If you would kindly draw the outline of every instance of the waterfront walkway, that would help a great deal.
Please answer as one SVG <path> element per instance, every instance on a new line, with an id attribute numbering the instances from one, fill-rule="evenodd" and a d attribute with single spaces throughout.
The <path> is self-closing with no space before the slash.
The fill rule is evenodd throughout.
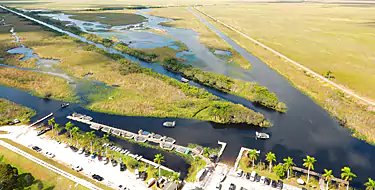
<path id="1" fill-rule="evenodd" d="M 90 128 L 97 130 L 101 130 L 104 132 L 122 137 L 126 138 L 130 138 L 129 137 L 124 135 L 127 134 L 134 137 L 132 138 L 136 140 L 136 137 L 143 137 L 147 141 L 153 142 L 158 144 L 163 143 L 167 143 L 162 139 L 157 139 L 152 137 L 152 135 L 143 135 L 134 133 L 126 130 L 120 129 L 106 125 L 83 119 L 76 117 L 71 116 L 67 116 L 68 119 L 76 121 L 90 125 Z M 206 162 L 207 165 L 210 165 L 212 162 L 207 158 L 203 156 L 199 150 L 192 148 L 190 148 L 183 146 L 171 143 L 168 143 L 171 146 L 175 148 L 173 149 L 182 149 L 189 150 Z M 159 164 L 157 164 L 153 162 L 143 158 L 140 159 L 140 160 L 155 166 L 155 167 L 159 167 Z M 166 170 L 169 171 L 174 171 L 164 166 L 160 166 L 161 168 Z M 116 131 L 115 133 L 111 131 Z"/>

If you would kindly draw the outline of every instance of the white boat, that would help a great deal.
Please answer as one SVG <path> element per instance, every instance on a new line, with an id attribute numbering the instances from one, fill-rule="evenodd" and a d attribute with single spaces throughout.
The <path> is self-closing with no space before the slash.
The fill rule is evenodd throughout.
<path id="1" fill-rule="evenodd" d="M 189 80 L 183 77 L 181 79 L 182 82 L 187 83 L 189 82 Z"/>
<path id="2" fill-rule="evenodd" d="M 269 135 L 266 133 L 256 132 L 256 139 L 269 139 Z"/>
<path id="3" fill-rule="evenodd" d="M 168 122 L 164 122 L 163 125 L 165 127 L 171 128 L 175 127 L 175 121 L 170 122 L 172 121 L 170 121 L 166 121 Z"/>

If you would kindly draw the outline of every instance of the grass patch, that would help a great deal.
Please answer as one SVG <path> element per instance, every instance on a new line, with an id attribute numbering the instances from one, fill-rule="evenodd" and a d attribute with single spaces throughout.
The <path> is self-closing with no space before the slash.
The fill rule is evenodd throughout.
<path id="1" fill-rule="evenodd" d="M 13 121 L 16 118 L 22 122 L 20 123 L 25 123 L 29 122 L 29 119 L 37 113 L 33 110 L 29 108 L 25 107 L 19 105 L 4 99 L 0 98 L 0 126 L 3 125 L 7 124 L 9 121 Z"/>
<path id="2" fill-rule="evenodd" d="M 84 175 L 76 172 L 72 170 L 69 166 L 59 163 L 44 156 L 30 149 L 8 139 L 0 139 L 1 140 L 16 147 L 29 154 L 33 155 L 33 156 L 42 160 L 52 165 L 80 178 L 88 181 L 103 189 L 108 190 L 112 189 L 100 183 L 99 183 Z M 31 168 L 27 170 L 31 171 L 32 167 L 40 166 L 36 164 L 30 164 L 30 166 L 25 166 L 22 168 L 26 168 L 31 167 Z M 67 183 L 70 181 L 68 180 L 63 183 L 60 185 L 65 187 L 65 182 L 66 183 L 69 184 L 74 184 L 70 186 L 75 186 L 75 182 Z M 60 177 L 59 175 L 47 169 L 49 173 L 54 174 L 55 174 Z M 43 172 L 40 177 L 36 175 L 39 179 L 43 179 Z M 65 189 L 70 189 L 68 188 L 67 188 Z"/>

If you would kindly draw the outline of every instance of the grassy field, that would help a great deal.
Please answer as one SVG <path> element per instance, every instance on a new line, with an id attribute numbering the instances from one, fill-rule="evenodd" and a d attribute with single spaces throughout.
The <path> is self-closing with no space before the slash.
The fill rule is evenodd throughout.
<path id="1" fill-rule="evenodd" d="M 75 15 L 71 17 L 72 19 L 83 20 L 93 22 L 98 22 L 109 25 L 114 26 L 124 25 L 141 23 L 141 22 L 145 21 L 145 17 L 139 15 L 123 12 L 125 11 L 117 12 L 111 12 L 107 11 L 101 12 L 88 11 L 84 12 L 68 12 L 68 14 L 72 14 Z"/>
<path id="2" fill-rule="evenodd" d="M 341 124 L 351 129 L 354 136 L 360 139 L 365 140 L 370 143 L 375 143 L 375 115 L 374 108 L 363 105 L 348 97 L 342 93 L 322 83 L 276 56 L 260 47 L 255 45 L 245 38 L 215 22 L 206 17 L 205 18 L 215 26 L 228 35 L 234 40 L 246 49 L 261 59 L 267 64 L 288 79 L 299 89 L 311 97 L 325 109 L 334 117 L 339 120 Z M 343 68 L 345 64 L 354 71 L 344 68 L 344 71 L 336 71 L 337 69 L 332 68 L 333 74 L 336 78 L 337 83 L 341 72 L 348 72 L 352 76 L 358 78 L 353 80 L 357 80 L 363 76 L 367 76 L 374 66 L 366 67 L 368 59 L 358 59 L 356 63 L 349 65 L 343 61 L 341 65 L 336 61 L 337 68 Z M 319 28 L 316 26 L 327 24 L 327 28 L 335 26 L 335 22 L 341 23 L 349 22 L 349 20 L 341 19 L 326 19 L 316 16 L 316 19 L 312 17 L 308 17 L 307 21 L 316 21 L 310 24 L 317 27 L 314 29 L 306 30 L 320 32 L 325 30 L 324 26 Z M 326 60 L 331 60 L 336 58 L 340 61 L 343 57 L 355 54 L 345 53 L 345 48 L 347 48 L 345 44 L 339 44 L 351 39 L 341 37 L 337 40 L 338 46 L 330 52 L 337 52 Z M 303 10 L 306 9 L 305 19 L 310 11 L 310 15 L 315 15 L 310 9 L 315 9 L 325 11 L 332 10 L 322 8 L 322 5 L 291 4 L 291 7 L 296 6 L 301 6 L 301 10 L 297 7 L 295 12 L 301 14 L 301 16 L 295 16 L 294 19 L 303 18 Z M 235 11 L 217 11 L 221 8 L 225 10 L 224 6 L 213 8 L 203 7 L 201 9 L 214 16 L 218 16 L 219 19 L 229 21 L 223 15 L 224 12 L 228 14 L 237 15 Z M 253 9 L 250 7 L 264 7 L 265 11 L 271 11 L 271 8 L 278 10 L 278 8 L 286 6 L 285 4 L 271 4 L 268 8 L 268 5 L 244 5 L 245 8 L 238 7 L 238 12 L 246 10 L 251 14 Z M 333 7 L 333 10 L 338 9 L 343 9 L 340 14 L 348 15 L 356 18 L 354 14 L 349 14 L 348 11 L 352 9 L 363 9 L 359 7 Z M 296 46 L 284 46 L 280 49 L 272 46 L 272 43 L 261 40 L 267 36 L 263 35 L 261 39 L 255 38 L 283 53 L 288 49 Z M 324 43 L 321 47 L 311 51 L 315 53 L 306 63 L 318 58 L 326 53 L 315 52 L 324 48 Z M 369 85 L 374 75 L 365 78 L 362 84 L 368 88 L 366 93 L 371 94 Z M 372 30 L 368 26 L 352 24 L 354 28 L 366 28 L 366 30 Z M 322 64 L 322 62 L 315 62 L 315 65 L 324 65 L 323 67 L 328 67 L 333 64 L 325 62 L 327 64 Z M 321 36 L 334 38 L 335 35 L 322 32 Z M 351 41 L 358 43 L 362 40 L 357 39 L 353 32 Z M 263 28 L 264 34 L 273 33 L 276 29 L 271 30 Z M 311 44 L 303 46 L 301 42 L 295 43 L 300 44 L 299 49 L 309 48 Z M 236 22 L 233 16 L 230 22 L 232 26 L 237 27 Z M 284 38 L 292 38 L 299 35 L 285 35 Z M 306 37 L 304 44 L 309 40 L 313 40 L 316 38 Z M 364 13 L 359 15 L 371 14 L 366 10 L 370 9 L 364 9 Z M 323 43 L 317 33 L 316 35 L 317 41 Z M 248 19 L 249 23 L 258 21 L 256 19 Z M 364 35 L 364 39 L 370 39 L 370 35 Z M 357 48 L 353 48 L 351 51 L 359 53 Z M 281 38 L 274 39 L 273 43 L 277 43 Z M 345 30 L 336 33 L 340 36 Z M 316 22 L 321 18 L 325 22 Z M 365 41 L 363 47 L 369 47 Z M 245 17 L 238 17 L 239 20 L 247 18 Z M 289 56 L 294 59 L 293 55 L 286 53 Z M 363 68 L 361 70 L 355 69 L 353 67 Z M 280 30 L 285 27 L 278 25 Z M 329 14 L 339 14 L 333 11 Z M 259 13 L 261 19 L 264 13 Z M 242 27 L 252 26 L 247 24 Z M 262 24 L 270 22 L 274 22 L 270 20 Z M 254 31 L 259 30 L 255 26 Z M 336 54 L 339 49 L 341 53 Z M 278 21 L 281 17 L 275 18 Z M 271 28 L 277 25 L 272 24 Z M 290 18 L 284 22 L 290 20 L 294 20 Z M 296 60 L 303 63 L 305 61 Z M 349 60 L 356 57 L 352 56 Z M 325 5 L 329 7 L 334 5 Z M 307 31 L 301 31 L 302 34 Z M 343 26 L 349 27 L 348 24 Z M 330 20 L 333 24 L 329 24 Z M 231 6 L 227 9 L 232 9 Z M 289 11 L 289 8 L 284 9 Z M 313 44 L 315 42 L 308 42 Z M 365 52 L 370 50 L 363 50 Z"/>
<path id="3" fill-rule="evenodd" d="M 59 189 L 63 190 L 70 189 L 80 190 L 88 189 L 80 185 L 76 185 L 76 183 L 42 166 L 31 161 L 16 153 L 15 153 L 8 149 L 0 146 L 0 153 L 4 156 L 2 162 L 10 164 L 18 169 L 20 173 L 30 173 L 36 178 L 36 182 L 31 186 L 27 188 L 31 190 L 44 189 L 54 189 L 58 190 Z M 38 153 L 33 153 L 36 154 Z"/>
<path id="4" fill-rule="evenodd" d="M 0 139 L 1 140 L 18 148 L 25 152 L 50 164 L 55 166 L 56 167 L 69 173 L 75 175 L 75 176 L 88 181 L 100 188 L 104 189 L 105 190 L 110 190 L 111 188 L 96 181 L 80 173 L 74 172 L 76 171 L 72 170 L 70 166 L 62 164 L 48 158 L 47 157 L 40 154 L 31 149 L 12 141 L 8 139 Z M 47 172 L 52 173 L 59 177 L 55 178 L 55 181 L 61 183 L 61 187 L 65 187 L 66 188 L 61 188 L 62 190 L 65 189 L 69 189 L 69 187 L 74 186 L 75 186 L 76 183 L 70 181 L 70 180 L 66 179 L 65 183 L 62 183 L 62 177 L 57 174 L 53 172 L 48 170 Z M 22 167 L 26 169 L 29 167 L 32 168 L 27 170 L 30 172 L 33 167 L 36 167 L 37 164 L 31 164 L 31 166 L 28 166 Z M 36 174 L 35 176 L 40 179 L 44 179 L 45 178 L 39 177 Z M 85 189 L 87 189 L 86 188 L 79 185 L 78 187 Z M 60 187 L 60 185 L 56 185 L 56 187 Z M 53 181 L 54 178 L 49 179 Z M 52 181 L 48 183 L 52 183 Z M 45 181 L 48 181 L 48 177 L 47 180 Z M 74 184 L 72 185 L 69 184 Z"/>
<path id="5" fill-rule="evenodd" d="M 230 56 L 227 60 L 229 64 L 237 65 L 243 68 L 247 69 L 251 68 L 251 64 L 245 60 L 242 56 L 235 51 L 223 40 L 217 35 L 213 32 L 203 23 L 190 12 L 188 11 L 186 7 L 171 7 L 169 8 L 162 8 L 152 9 L 152 13 L 151 11 L 150 14 L 162 17 L 172 18 L 176 20 L 168 23 L 163 23 L 163 25 L 181 28 L 191 29 L 199 33 L 199 38 L 201 42 L 211 49 L 226 50 L 232 52 L 232 56 Z"/>
<path id="6" fill-rule="evenodd" d="M 27 123 L 32 116 L 35 115 L 35 111 L 29 108 L 25 107 L 19 105 L 4 99 L 0 98 L 0 125 L 4 125 L 8 123 L 9 121 L 13 121 L 16 118 L 20 120 L 22 124 L 23 123 Z"/>

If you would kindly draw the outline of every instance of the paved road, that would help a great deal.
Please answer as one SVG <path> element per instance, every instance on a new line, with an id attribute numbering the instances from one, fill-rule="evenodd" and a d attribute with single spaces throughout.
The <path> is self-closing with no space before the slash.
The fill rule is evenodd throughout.
<path id="1" fill-rule="evenodd" d="M 100 190 L 102 189 L 98 187 L 87 181 L 77 177 L 54 166 L 43 161 L 19 149 L 1 140 L 0 141 L 0 145 L 16 153 L 21 155 L 30 160 L 36 163 L 65 177 L 89 189 Z"/>
<path id="2" fill-rule="evenodd" d="M 360 100 L 365 103 L 370 105 L 375 106 L 375 102 L 372 100 L 366 97 L 361 96 L 350 90 L 334 82 L 315 72 L 306 67 L 299 63 L 291 59 L 277 51 L 267 46 L 252 38 L 238 30 L 227 24 L 221 21 L 210 15 L 195 7 L 194 8 L 194 9 L 206 16 L 223 25 L 231 30 L 236 32 L 237 33 L 248 39 L 254 43 L 264 48 L 278 56 L 284 59 L 290 63 L 307 72 L 313 75 L 318 78 L 318 79 L 327 83 L 340 90 L 350 96 L 352 96 Z"/>

